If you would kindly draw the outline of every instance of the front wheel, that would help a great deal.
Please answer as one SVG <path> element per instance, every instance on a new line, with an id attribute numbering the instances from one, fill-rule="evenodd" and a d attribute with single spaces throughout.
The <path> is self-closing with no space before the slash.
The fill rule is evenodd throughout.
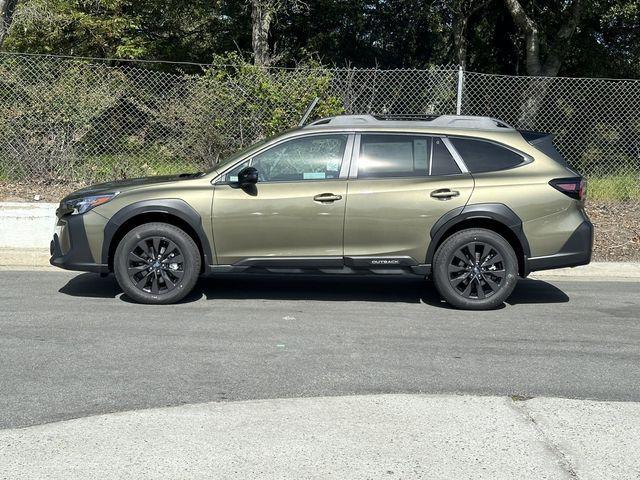
<path id="1" fill-rule="evenodd" d="M 182 230 L 172 225 L 163 223 L 149 223 L 135 227 L 122 238 L 116 250 L 114 260 L 114 270 L 117 281 L 126 295 L 139 303 L 156 304 L 169 304 L 181 300 L 193 289 L 200 273 L 201 261 L 199 250 L 192 238 Z"/>
<path id="2" fill-rule="evenodd" d="M 447 302 L 456 308 L 474 310 L 484 310 L 498 307 L 509 297 L 516 285 L 518 274 L 518 262 L 513 248 L 502 236 L 490 230 L 477 228 L 463 230 L 452 235 L 440 245 L 434 256 L 433 267 L 433 280 L 438 291 Z"/>

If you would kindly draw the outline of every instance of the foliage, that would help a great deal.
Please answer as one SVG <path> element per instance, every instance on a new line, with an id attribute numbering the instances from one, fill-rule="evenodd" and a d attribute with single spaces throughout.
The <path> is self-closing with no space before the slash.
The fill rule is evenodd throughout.
<path id="1" fill-rule="evenodd" d="M 321 99 L 315 111 L 315 115 L 328 115 L 342 112 L 341 101 L 328 93 L 332 74 L 309 61 L 292 70 L 266 70 L 255 67 L 236 55 L 216 58 L 214 63 L 201 75 L 177 75 L 135 68 L 110 67 L 104 64 L 74 61 L 27 60 L 23 57 L 0 57 L 0 130 L 3 136 L 0 146 L 0 169 L 4 177 L 18 179 L 33 175 L 43 178 L 93 181 L 107 178 L 146 175 L 170 171 L 178 166 L 192 170 L 211 167 L 222 157 L 261 138 L 295 126 L 309 103 L 318 95 Z"/>
<path id="2" fill-rule="evenodd" d="M 16 51 L 46 53 L 61 53 L 69 55 L 114 58 L 145 58 L 156 57 L 188 60 L 191 55 L 209 55 L 215 48 L 234 49 L 233 42 L 224 39 L 229 32 L 225 15 L 218 4 L 205 0 L 191 0 L 187 2 L 178 0 L 20 0 L 14 17 L 11 33 L 5 44 L 5 48 Z"/>
<path id="3" fill-rule="evenodd" d="M 320 99 L 314 111 L 315 117 L 342 113 L 342 103 L 340 99 L 328 94 L 332 78 L 331 73 L 311 61 L 300 64 L 293 70 L 265 69 L 253 65 L 235 54 L 216 56 L 212 64 L 203 75 L 190 75 L 158 110 L 158 118 L 161 124 L 174 126 L 167 135 L 175 140 L 168 144 L 177 147 L 176 152 L 187 152 L 202 165 L 213 165 L 229 154 L 256 141 L 295 126 L 307 107 L 317 95 Z"/>
<path id="4" fill-rule="evenodd" d="M 82 63 L 56 64 L 34 76 L 32 65 L 10 57 L 0 64 L 0 127 L 5 139 L 4 144 L 12 147 L 0 152 L 0 159 L 5 165 L 3 170 L 21 176 L 28 173 L 43 176 L 71 175 L 76 165 L 76 149 L 83 144 L 93 129 L 92 121 L 113 107 L 126 79 L 118 70 L 105 75 L 100 69 L 87 69 Z"/>
<path id="5" fill-rule="evenodd" d="M 587 188 L 588 194 L 588 200 L 593 201 L 640 201 L 640 175 L 636 172 L 631 171 L 628 173 L 622 173 L 617 175 L 595 176 L 589 179 Z"/>
<path id="6" fill-rule="evenodd" d="M 423 68 L 430 64 L 458 63 L 454 39 L 464 5 L 480 3 L 482 7 L 465 18 L 468 49 L 467 69 L 488 73 L 525 74 L 525 48 L 523 36 L 513 22 L 503 0 L 434 0 L 427 2 L 420 0 L 306 0 L 277 2 L 279 6 L 270 34 L 270 45 L 280 65 L 293 65 L 308 52 L 313 52 L 325 64 L 391 68 L 402 67 Z M 215 56 L 234 51 L 251 52 L 251 8 L 246 0 L 28 0 L 20 0 L 13 24 L 3 48 L 14 51 L 94 56 L 112 58 L 142 58 L 209 63 Z M 559 75 L 623 77 L 640 77 L 640 5 L 637 0 L 583 0 L 579 27 L 570 42 L 562 46 L 565 60 Z M 541 53 L 547 54 L 564 17 L 561 13 L 568 2 L 553 0 L 519 0 L 523 7 L 541 29 Z"/>

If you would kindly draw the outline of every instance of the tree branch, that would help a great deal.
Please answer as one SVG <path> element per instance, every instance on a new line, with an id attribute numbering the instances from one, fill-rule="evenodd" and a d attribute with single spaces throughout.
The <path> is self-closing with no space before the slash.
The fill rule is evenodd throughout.
<path id="1" fill-rule="evenodd" d="M 528 33 L 539 30 L 536 23 L 529 17 L 518 0 L 505 0 L 505 4 L 510 12 L 515 24 L 522 30 Z"/>
<path id="2" fill-rule="evenodd" d="M 2 46 L 4 39 L 5 39 L 11 24 L 14 12 L 18 2 L 18 0 L 0 0 L 0 46 Z"/>
<path id="3" fill-rule="evenodd" d="M 563 53 L 568 43 L 575 32 L 579 23 L 581 14 L 581 0 L 574 0 L 572 4 L 565 13 L 566 18 L 556 36 L 556 39 L 550 48 L 544 65 L 543 74 L 547 76 L 556 76 L 561 68 Z"/>

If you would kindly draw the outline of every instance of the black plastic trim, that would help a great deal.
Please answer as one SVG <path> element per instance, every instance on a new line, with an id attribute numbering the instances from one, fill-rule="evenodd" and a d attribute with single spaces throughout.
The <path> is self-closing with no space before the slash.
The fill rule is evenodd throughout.
<path id="1" fill-rule="evenodd" d="M 525 258 L 530 256 L 530 249 L 529 244 L 524 233 L 522 222 L 515 212 L 505 205 L 500 203 L 485 203 L 481 204 L 473 204 L 451 210 L 444 215 L 435 223 L 430 232 L 431 240 L 427 252 L 425 263 L 431 264 L 435 253 L 435 250 L 440 241 L 450 229 L 461 222 L 472 219 L 488 219 L 496 221 L 509 228 L 517 238 L 522 248 Z"/>
<path id="2" fill-rule="evenodd" d="M 404 256 L 399 257 L 367 256 L 339 257 L 319 256 L 321 257 L 256 257 L 244 259 L 232 265 L 211 265 L 209 274 L 234 274 L 243 273 L 266 274 L 347 275 L 399 275 L 412 277 L 419 276 L 428 276 L 431 271 L 431 265 L 425 264 L 418 264 L 412 257 Z"/>
<path id="3" fill-rule="evenodd" d="M 319 257 L 255 257 L 247 258 L 233 264 L 234 267 L 248 267 L 271 268 L 339 268 L 344 265 L 342 257 L 336 256 L 321 256 Z"/>
<path id="4" fill-rule="evenodd" d="M 97 273 L 104 273 L 108 272 L 108 265 L 96 263 L 92 255 L 86 233 L 82 215 L 70 215 L 65 217 L 62 221 L 66 223 L 65 227 L 68 231 L 70 242 L 70 250 L 65 254 L 62 253 L 58 235 L 54 234 L 50 247 L 51 256 L 50 260 L 50 264 L 57 267 L 69 270 L 94 272 Z"/>
<path id="5" fill-rule="evenodd" d="M 431 270 L 430 265 L 418 265 L 410 267 L 382 268 L 355 268 L 347 266 L 328 268 L 296 267 L 259 267 L 232 265 L 217 265 L 211 267 L 209 275 L 232 274 L 255 274 L 259 275 L 270 274 L 279 274 L 316 275 L 339 276 L 343 275 L 364 276 L 376 276 L 385 275 L 411 277 L 415 278 L 416 276 L 423 277 L 430 275 Z"/>
<path id="6" fill-rule="evenodd" d="M 105 227 L 102 251 L 102 264 L 108 264 L 109 251 L 112 239 L 117 231 L 125 222 L 134 217 L 139 215 L 151 213 L 162 213 L 176 216 L 191 226 L 198 236 L 203 250 L 203 264 L 206 270 L 208 270 L 213 258 L 209 241 L 202 227 L 202 219 L 196 210 L 183 200 L 179 199 L 154 199 L 136 202 L 126 206 L 117 212 L 109 221 Z"/>
<path id="7" fill-rule="evenodd" d="M 593 246 L 593 226 L 590 221 L 586 220 L 579 225 L 562 247 L 558 253 L 548 256 L 527 258 L 527 268 L 528 272 L 561 268 L 572 267 L 589 264 L 591 259 Z"/>

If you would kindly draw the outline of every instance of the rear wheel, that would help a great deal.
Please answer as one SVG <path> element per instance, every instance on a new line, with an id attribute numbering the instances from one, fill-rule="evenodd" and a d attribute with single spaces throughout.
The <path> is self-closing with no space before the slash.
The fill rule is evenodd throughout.
<path id="1" fill-rule="evenodd" d="M 163 223 L 147 223 L 134 228 L 123 237 L 116 250 L 114 260 L 114 270 L 118 283 L 127 296 L 140 303 L 155 304 L 167 304 L 177 302 L 186 296 L 194 287 L 200 272 L 201 262 L 199 250 L 192 238 L 182 230 L 172 225 Z"/>
<path id="2" fill-rule="evenodd" d="M 503 303 L 513 291 L 517 282 L 518 266 L 517 258 L 511 245 L 500 235 L 490 230 L 482 229 L 467 229 L 453 234 L 440 245 L 434 256 L 433 269 L 433 280 L 438 291 L 447 302 L 458 309 L 482 310 L 495 308 Z"/>

